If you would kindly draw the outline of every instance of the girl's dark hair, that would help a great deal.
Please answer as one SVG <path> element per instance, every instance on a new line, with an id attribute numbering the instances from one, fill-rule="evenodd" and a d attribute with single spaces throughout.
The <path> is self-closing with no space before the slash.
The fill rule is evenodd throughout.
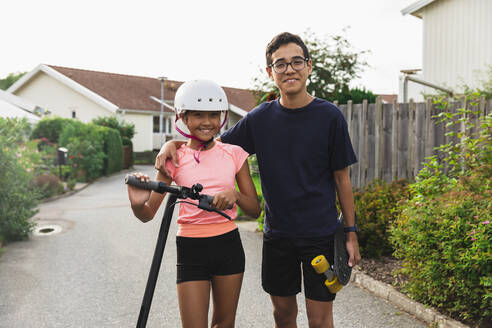
<path id="1" fill-rule="evenodd" d="M 304 57 L 309 59 L 309 52 L 306 46 L 302 40 L 298 35 L 292 34 L 288 32 L 283 32 L 274 37 L 267 46 L 266 51 L 266 62 L 267 66 L 272 65 L 272 54 L 280 47 L 289 43 L 295 43 L 302 48 Z"/>

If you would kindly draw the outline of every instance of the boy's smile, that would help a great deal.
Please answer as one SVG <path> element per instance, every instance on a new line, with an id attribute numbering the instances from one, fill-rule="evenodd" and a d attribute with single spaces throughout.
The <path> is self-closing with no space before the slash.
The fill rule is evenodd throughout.
<path id="1" fill-rule="evenodd" d="M 271 67 L 267 67 L 268 74 L 275 83 L 279 89 L 281 96 L 290 96 L 299 95 L 305 92 L 306 82 L 308 77 L 312 70 L 312 64 L 310 60 L 308 61 L 303 69 L 297 71 L 292 68 L 292 61 L 299 58 L 305 58 L 301 47 L 294 43 L 288 43 L 288 44 L 281 46 L 274 52 L 272 54 L 271 58 L 273 63 L 283 62 L 290 63 L 284 73 L 276 73 Z"/>

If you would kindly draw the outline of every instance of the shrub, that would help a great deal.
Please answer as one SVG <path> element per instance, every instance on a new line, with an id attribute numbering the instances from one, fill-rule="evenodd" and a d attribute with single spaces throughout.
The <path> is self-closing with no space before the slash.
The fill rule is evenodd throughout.
<path id="1" fill-rule="evenodd" d="M 108 116 L 104 117 L 99 117 L 92 120 L 94 124 L 111 128 L 115 129 L 119 132 L 121 137 L 125 137 L 131 140 L 135 133 L 135 125 L 132 123 L 128 123 L 123 120 L 118 120 L 118 118 L 114 116 Z"/>
<path id="2" fill-rule="evenodd" d="M 408 181 L 403 179 L 388 184 L 380 180 L 376 180 L 361 190 L 354 192 L 354 197 L 355 211 L 357 214 L 357 224 L 359 228 L 358 237 L 361 255 L 368 258 L 378 258 L 382 256 L 391 255 L 393 252 L 393 248 L 389 240 L 389 229 L 392 224 L 400 212 L 398 205 L 400 201 L 409 199 Z"/>
<path id="3" fill-rule="evenodd" d="M 31 132 L 31 127 L 26 119 L 4 118 L 0 117 L 0 146 L 8 146 L 12 147 L 25 141 L 30 136 Z"/>
<path id="4" fill-rule="evenodd" d="M 68 125 L 74 122 L 78 122 L 72 119 L 57 117 L 47 117 L 40 120 L 36 125 L 33 130 L 31 138 L 36 139 L 46 138 L 49 142 L 54 143 L 59 143 L 59 137 L 63 129 Z"/>
<path id="5" fill-rule="evenodd" d="M 440 147 L 445 157 L 441 163 L 433 156 L 419 173 L 414 184 L 410 184 L 411 197 L 404 205 L 395 225 L 391 231 L 391 240 L 396 250 L 394 255 L 404 260 L 402 272 L 408 276 L 409 280 L 404 289 L 416 300 L 445 310 L 455 317 L 467 320 L 487 321 L 491 319 L 492 279 L 492 244 L 490 240 L 492 213 L 492 123 L 492 113 L 480 121 L 481 128 L 477 134 L 472 135 L 471 131 L 459 136 L 459 142 Z M 453 118 L 445 116 L 444 122 Z"/>
<path id="6" fill-rule="evenodd" d="M 59 145 L 68 148 L 68 163 L 71 168 L 71 176 L 79 181 L 88 181 L 93 180 L 102 175 L 104 166 L 104 160 L 106 156 L 103 151 L 104 139 L 103 133 L 99 127 L 93 124 L 85 124 L 74 120 L 73 123 L 65 127 L 60 136 Z"/>
<path id="7" fill-rule="evenodd" d="M 376 99 L 376 95 L 374 95 L 371 91 L 364 88 L 354 88 L 350 89 L 346 85 L 341 91 L 341 92 L 336 94 L 335 97 L 339 104 L 346 104 L 350 99 L 355 104 L 361 104 L 365 99 L 370 103 L 375 103 Z"/>
<path id="8" fill-rule="evenodd" d="M 117 172 L 121 170 L 123 166 L 123 150 L 122 141 L 119 133 L 116 129 L 101 126 L 100 129 L 104 140 L 103 149 L 106 156 L 104 160 L 104 167 L 103 165 L 104 175 L 108 175 Z"/>
<path id="9" fill-rule="evenodd" d="M 33 182 L 34 186 L 38 189 L 42 198 L 48 198 L 63 192 L 63 185 L 60 180 L 57 176 L 49 173 L 39 175 L 35 176 L 32 182 Z"/>
<path id="10" fill-rule="evenodd" d="M 20 240 L 27 237 L 33 226 L 29 219 L 35 214 L 39 196 L 36 191 L 31 188 L 32 171 L 25 167 L 21 164 L 25 159 L 23 155 L 23 144 L 27 139 L 30 128 L 26 120 L 10 119 L 0 119 L 0 184 L 2 187 L 0 189 L 0 238 L 4 241 Z"/>

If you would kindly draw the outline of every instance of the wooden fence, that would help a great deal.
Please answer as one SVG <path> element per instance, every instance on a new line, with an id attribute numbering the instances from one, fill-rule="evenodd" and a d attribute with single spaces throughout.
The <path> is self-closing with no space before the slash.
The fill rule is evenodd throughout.
<path id="1" fill-rule="evenodd" d="M 483 96 L 478 103 L 471 105 L 465 101 L 450 102 L 446 108 L 440 108 L 429 99 L 423 103 L 401 103 L 383 104 L 379 96 L 374 104 L 368 104 L 366 100 L 361 104 L 347 104 L 338 106 L 343 113 L 347 122 L 353 146 L 359 161 L 350 168 L 352 186 L 362 188 L 375 179 L 381 179 L 389 182 L 396 179 L 405 178 L 413 179 L 422 167 L 426 157 L 434 155 L 440 155 L 434 148 L 453 140 L 457 142 L 457 136 L 452 137 L 446 136 L 446 132 L 458 132 L 465 131 L 465 124 L 462 123 L 446 127 L 446 123 L 438 123 L 439 119 L 432 117 L 442 111 L 457 113 L 457 109 L 462 108 L 472 109 L 475 114 L 467 115 L 466 120 L 477 123 L 479 116 L 486 115 L 492 111 L 492 100 L 486 101 Z"/>

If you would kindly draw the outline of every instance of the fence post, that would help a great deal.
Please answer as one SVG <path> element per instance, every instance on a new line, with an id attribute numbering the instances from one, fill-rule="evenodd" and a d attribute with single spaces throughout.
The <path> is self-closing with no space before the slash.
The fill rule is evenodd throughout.
<path id="1" fill-rule="evenodd" d="M 409 128 L 408 143 L 409 161 L 409 165 L 407 165 L 407 178 L 413 179 L 414 175 L 415 161 L 415 124 L 415 104 L 413 99 L 410 99 L 409 104 Z"/>
<path id="2" fill-rule="evenodd" d="M 347 114 L 346 120 L 350 137 L 352 138 L 353 134 L 352 123 L 352 109 L 353 111 L 352 104 L 352 100 L 348 100 L 347 103 Z M 353 169 L 351 165 L 349 168 L 349 176 L 352 177 L 352 175 L 351 173 Z"/>
<path id="3" fill-rule="evenodd" d="M 352 124 L 353 102 L 352 100 L 348 100 L 347 103 L 347 115 L 346 120 L 349 132 L 349 135 L 352 136 L 353 131 Z"/>
<path id="4" fill-rule="evenodd" d="M 359 144 L 359 150 L 361 159 L 360 160 L 359 170 L 360 184 L 360 188 L 366 187 L 366 179 L 367 173 L 366 173 L 368 165 L 367 161 L 368 159 L 368 125 L 367 115 L 368 105 L 367 99 L 364 99 L 362 103 L 362 108 L 360 116 L 359 133 L 360 140 L 363 140 Z"/>
<path id="5" fill-rule="evenodd" d="M 377 95 L 375 106 L 375 133 L 374 131 L 375 137 L 375 167 L 374 178 L 379 179 L 381 175 L 381 164 L 382 143 L 381 145 L 382 139 L 382 131 L 381 133 L 382 127 L 382 104 L 381 97 Z"/>
<path id="6" fill-rule="evenodd" d="M 460 139 L 462 139 L 467 135 L 466 126 L 466 122 L 469 117 L 466 112 L 467 108 L 467 101 L 466 96 L 463 96 L 461 103 L 461 105 L 464 111 L 461 116 L 460 129 L 461 136 Z"/>
<path id="7" fill-rule="evenodd" d="M 425 153 L 424 157 L 428 157 L 432 155 L 432 153 L 434 142 L 434 133 L 432 125 L 432 105 L 433 103 L 431 98 L 430 97 L 426 99 L 425 120 Z"/>
<path id="8" fill-rule="evenodd" d="M 398 100 L 394 99 L 392 105 L 392 145 L 391 143 L 392 151 L 392 167 L 391 169 L 392 179 L 397 179 L 398 177 L 398 108 L 397 101 Z"/>

